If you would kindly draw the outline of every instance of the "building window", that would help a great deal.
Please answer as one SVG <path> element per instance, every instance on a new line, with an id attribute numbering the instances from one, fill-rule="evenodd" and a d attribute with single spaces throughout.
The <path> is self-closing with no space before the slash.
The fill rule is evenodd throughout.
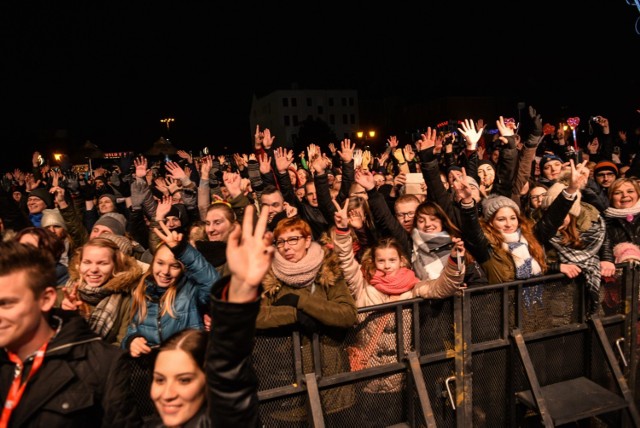
<path id="1" fill-rule="evenodd" d="M 288 107 L 289 103 L 289 102 L 288 98 L 284 97 L 286 98 L 282 98 L 282 106 L 284 107 Z"/>
<path id="2" fill-rule="evenodd" d="M 355 114 L 351 114 L 350 117 L 350 124 L 355 125 Z"/>
<path id="3" fill-rule="evenodd" d="M 347 105 L 347 100 L 344 96 L 342 99 L 341 97 L 341 102 L 343 107 L 346 107 Z"/>
<path id="4" fill-rule="evenodd" d="M 347 125 L 348 123 L 348 115 L 346 114 L 344 114 L 342 119 L 343 125 Z"/>
<path id="5" fill-rule="evenodd" d="M 353 107 L 354 105 L 354 99 L 353 97 L 349 97 L 349 106 Z"/>
<path id="6" fill-rule="evenodd" d="M 291 106 L 293 107 L 297 107 L 297 98 L 292 98 L 291 101 Z"/>
<path id="7" fill-rule="evenodd" d="M 295 115 L 293 117 L 293 126 L 298 126 L 299 122 L 298 121 L 298 117 L 299 116 Z"/>
<path id="8" fill-rule="evenodd" d="M 284 126 L 290 126 L 290 117 L 287 115 L 285 115 L 284 118 Z"/>
<path id="9" fill-rule="evenodd" d="M 328 105 L 331 107 L 335 106 L 334 105 L 334 99 L 333 97 L 329 97 L 328 100 Z"/>
<path id="10" fill-rule="evenodd" d="M 312 98 L 308 97 L 306 100 L 307 107 L 311 107 L 313 105 Z"/>
<path id="11" fill-rule="evenodd" d="M 323 115 L 324 111 L 323 110 L 323 106 L 318 106 L 317 109 L 318 115 Z"/>
<path id="12" fill-rule="evenodd" d="M 329 121 L 331 125 L 335 125 L 335 115 L 331 114 L 329 117 Z"/>

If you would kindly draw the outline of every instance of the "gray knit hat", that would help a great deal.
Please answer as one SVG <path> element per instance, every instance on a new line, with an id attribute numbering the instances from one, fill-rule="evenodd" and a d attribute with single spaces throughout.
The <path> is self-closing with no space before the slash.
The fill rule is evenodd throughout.
<path id="1" fill-rule="evenodd" d="M 111 212 L 104 214 L 98 219 L 94 225 L 95 226 L 101 225 L 109 228 L 114 234 L 123 236 L 126 231 L 126 218 L 120 213 Z"/>
<path id="2" fill-rule="evenodd" d="M 556 182 L 548 189 L 546 195 L 541 204 L 543 209 L 548 209 L 553 202 L 563 190 L 567 188 L 568 186 L 560 182 Z M 572 216 L 579 217 L 581 210 L 580 200 L 581 202 L 581 192 L 577 192 L 577 196 L 569 212 Z"/>
<path id="3" fill-rule="evenodd" d="M 131 256 L 133 253 L 133 245 L 130 239 L 124 236 L 117 235 L 109 233 L 104 233 L 100 235 L 100 238 L 104 238 L 108 239 L 113 242 L 119 247 L 120 251 L 126 255 Z"/>
<path id="4" fill-rule="evenodd" d="M 98 196 L 98 200 L 99 202 L 102 198 L 106 197 L 110 199 L 114 205 L 114 207 L 117 203 L 117 199 L 116 196 L 110 193 L 105 193 Z"/>
<path id="5" fill-rule="evenodd" d="M 45 228 L 51 226 L 61 226 L 64 230 L 68 230 L 65 222 L 59 210 L 57 209 L 46 209 L 42 211 L 43 215 L 41 221 L 41 227 Z"/>
<path id="6" fill-rule="evenodd" d="M 491 194 L 483 200 L 482 205 L 482 211 L 485 221 L 489 221 L 494 214 L 501 208 L 505 207 L 509 207 L 513 209 L 517 214 L 520 214 L 520 210 L 517 204 L 511 199 L 500 195 Z"/>

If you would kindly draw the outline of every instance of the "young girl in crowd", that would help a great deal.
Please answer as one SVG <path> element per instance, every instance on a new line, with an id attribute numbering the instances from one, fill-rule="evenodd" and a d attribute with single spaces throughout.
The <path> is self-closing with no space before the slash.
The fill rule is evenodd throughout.
<path id="1" fill-rule="evenodd" d="M 336 203 L 334 250 L 337 255 L 349 289 L 359 308 L 419 297 L 428 298 L 444 298 L 452 295 L 462 288 L 465 270 L 464 257 L 465 251 L 462 239 L 451 237 L 453 244 L 441 274 L 435 279 L 420 280 L 410 268 L 409 262 L 395 239 L 391 238 L 383 238 L 373 245 L 363 255 L 361 265 L 355 258 L 349 224 L 348 199 L 342 208 Z M 396 362 L 396 342 L 395 335 L 388 331 L 394 328 L 395 322 L 389 313 L 362 323 L 363 327 L 359 330 L 354 347 L 350 348 L 352 363 L 352 370 Z M 379 409 L 391 402 L 399 399 L 404 387 L 402 376 L 396 375 L 370 381 L 365 386 L 363 392 L 367 397 L 360 397 L 361 408 L 360 415 L 364 420 L 379 423 L 383 416 L 372 408 Z M 400 333 L 405 341 L 406 350 L 410 348 L 411 324 L 410 314 L 405 313 L 403 326 L 407 331 Z M 388 420 L 383 426 L 390 425 L 399 421 Z"/>
<path id="2" fill-rule="evenodd" d="M 210 302 L 209 294 L 212 284 L 220 278 L 219 273 L 199 252 L 188 243 L 181 233 L 170 231 L 164 223 L 160 223 L 162 230 L 154 229 L 163 242 L 155 252 L 151 266 L 139 282 L 133 293 L 133 300 L 131 308 L 132 318 L 121 346 L 134 357 L 150 353 L 152 347 L 162 344 L 165 339 L 177 332 L 187 328 L 204 329 L 203 317 Z"/>

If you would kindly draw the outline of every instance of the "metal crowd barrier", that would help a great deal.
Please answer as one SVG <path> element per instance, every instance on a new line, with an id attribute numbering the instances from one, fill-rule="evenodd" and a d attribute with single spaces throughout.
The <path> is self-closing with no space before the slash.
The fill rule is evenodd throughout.
<path id="1" fill-rule="evenodd" d="M 604 389 L 619 394 L 621 384 L 615 373 L 621 373 L 637 405 L 640 398 L 640 380 L 637 375 L 638 307 L 640 272 L 635 262 L 618 265 L 614 281 L 603 282 L 600 290 L 601 306 L 593 324 L 587 319 L 585 287 L 560 275 L 466 289 L 461 295 L 441 300 L 414 299 L 359 309 L 359 326 L 345 332 L 305 335 L 293 330 L 258 331 L 252 360 L 258 377 L 261 420 L 264 427 L 505 427 L 551 425 L 545 400 L 535 400 L 540 388 L 586 375 Z M 365 366 L 351 371 L 348 352 L 363 334 L 369 337 L 378 335 L 385 352 L 368 356 Z M 638 426 L 637 414 L 618 411 L 589 418 L 590 426 Z M 135 368 L 131 383 L 142 407 L 149 413 L 148 384 L 140 385 L 140 379 L 151 370 L 141 360 Z M 531 390 L 530 400 L 544 411 L 536 413 L 522 404 L 524 390 Z M 612 352 L 602 351 L 596 344 L 601 330 Z M 518 356 L 526 346 L 527 354 L 524 360 Z M 607 361 L 614 360 L 613 373 Z M 531 385 L 531 372 L 537 377 Z"/>

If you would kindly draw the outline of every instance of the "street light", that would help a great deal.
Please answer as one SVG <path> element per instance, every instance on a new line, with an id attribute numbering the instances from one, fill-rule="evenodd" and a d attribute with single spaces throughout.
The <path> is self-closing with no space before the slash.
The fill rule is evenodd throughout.
<path id="1" fill-rule="evenodd" d="M 168 118 L 164 118 L 160 120 L 160 122 L 165 124 L 168 132 L 170 129 L 170 124 L 175 121 L 175 119 L 170 117 Z"/>

